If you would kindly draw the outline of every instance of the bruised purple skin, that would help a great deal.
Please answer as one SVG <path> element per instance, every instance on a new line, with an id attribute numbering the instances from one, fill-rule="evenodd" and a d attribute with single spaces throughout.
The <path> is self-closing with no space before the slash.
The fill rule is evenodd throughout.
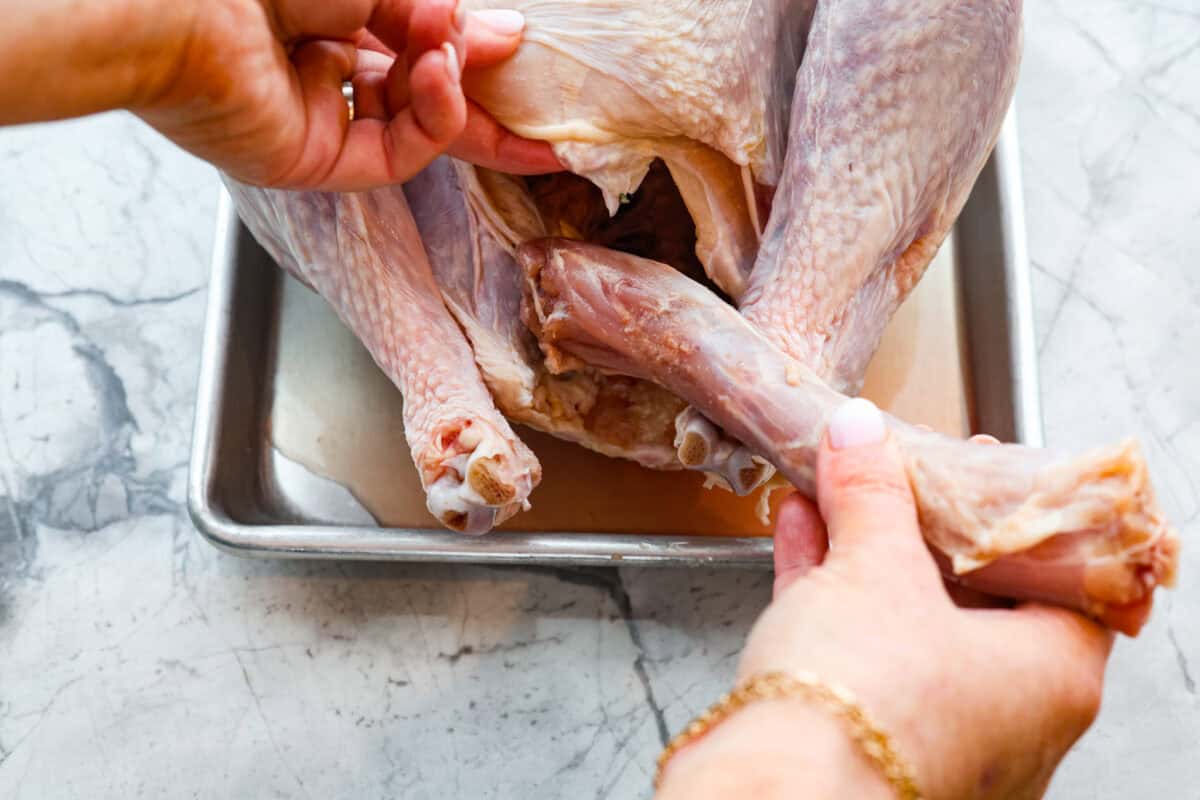
<path id="1" fill-rule="evenodd" d="M 1177 536 L 1160 514 L 1137 446 L 1128 443 L 1067 457 L 1045 450 L 1012 445 L 981 446 L 930 433 L 890 418 L 891 429 L 901 449 L 926 540 L 943 555 L 955 580 L 1002 596 L 1045 601 L 1081 610 L 1130 635 L 1143 624 L 1154 587 L 1173 583 L 1178 547 Z M 816 452 L 828 417 L 846 398 L 826 385 L 809 368 L 787 356 L 736 312 L 705 288 L 663 264 L 573 241 L 549 239 L 523 245 L 518 256 L 528 280 L 523 316 L 541 344 L 549 368 L 582 362 L 608 371 L 653 380 L 683 398 L 774 465 L 795 487 L 812 496 Z"/>

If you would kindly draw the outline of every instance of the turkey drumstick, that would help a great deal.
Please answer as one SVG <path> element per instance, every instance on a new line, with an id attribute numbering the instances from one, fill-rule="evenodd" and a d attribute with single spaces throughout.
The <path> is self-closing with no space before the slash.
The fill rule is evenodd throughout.
<path id="1" fill-rule="evenodd" d="M 1135 634 L 1147 616 L 1153 588 L 1173 583 L 1179 540 L 1159 512 L 1138 447 L 1130 442 L 1073 456 L 1015 445 L 977 445 L 921 430 L 893 419 L 889 422 L 902 452 L 925 536 L 956 580 L 1008 597 L 1039 600 L 1079 609 L 1126 633 Z M 539 339 L 551 371 L 582 361 L 595 368 L 652 380 L 679 395 L 772 463 L 800 490 L 812 494 L 815 454 L 829 414 L 846 399 L 800 362 L 792 359 L 710 291 L 664 264 L 582 243 L 551 239 L 526 244 L 518 251 L 528 282 L 523 315 Z"/>
<path id="2" fill-rule="evenodd" d="M 427 498 L 428 509 L 444 526 L 467 533 L 482 534 L 528 505 L 528 495 L 541 479 L 541 466 L 497 409 L 474 364 L 471 348 L 443 303 L 401 186 L 360 193 L 295 192 L 254 188 L 226 180 L 243 220 L 280 266 L 325 297 L 403 396 L 405 434 Z"/>

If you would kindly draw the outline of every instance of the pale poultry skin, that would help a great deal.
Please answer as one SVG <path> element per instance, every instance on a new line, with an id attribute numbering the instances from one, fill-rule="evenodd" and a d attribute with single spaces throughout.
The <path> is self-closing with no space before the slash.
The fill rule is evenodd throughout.
<path id="1" fill-rule="evenodd" d="M 339 194 L 258 189 L 227 181 L 243 220 L 279 265 L 326 299 L 403 395 L 405 434 L 427 496 L 428 511 L 445 526 L 469 534 L 482 534 L 528 505 L 528 496 L 541 478 L 540 464 L 495 406 L 474 365 L 474 353 L 444 305 L 401 187 L 390 187 L 363 193 Z"/>
<path id="2" fill-rule="evenodd" d="M 569 170 L 590 179 L 601 189 L 608 209 L 615 212 L 621 196 L 635 192 L 656 157 L 667 165 L 696 224 L 698 254 L 713 280 L 731 297 L 740 297 L 754 260 L 763 222 L 756 186 L 775 186 L 782 170 L 793 89 L 815 0 L 715 0 L 681 3 L 628 0 L 519 0 L 513 3 L 471 0 L 474 7 L 513 7 L 526 15 L 523 45 L 512 59 L 466 77 L 467 93 L 509 128 L 522 135 L 548 141 Z"/>
<path id="3" fill-rule="evenodd" d="M 809 49 L 797 77 L 786 161 L 758 256 L 740 305 L 743 314 L 780 348 L 844 393 L 856 394 L 888 321 L 919 280 L 951 229 L 997 139 L 1014 90 L 1021 50 L 1020 0 L 979 0 L 972 2 L 839 0 L 819 3 L 809 37 Z"/>

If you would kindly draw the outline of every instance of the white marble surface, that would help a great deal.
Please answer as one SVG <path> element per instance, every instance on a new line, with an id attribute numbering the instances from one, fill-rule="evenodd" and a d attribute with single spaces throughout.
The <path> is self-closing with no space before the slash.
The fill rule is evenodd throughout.
<path id="1" fill-rule="evenodd" d="M 217 553 L 194 533 L 184 511 L 184 484 L 216 185 L 215 175 L 122 115 L 0 133 L 0 797 L 632 798 L 645 795 L 659 742 L 724 688 L 749 625 L 768 597 L 766 576 L 723 572 L 609 572 L 246 562 Z M 1188 541 L 1200 534 L 1200 277 L 1200 9 L 1193 0 L 1062 2 L 1028 3 L 1026 60 L 1018 98 L 1047 432 L 1051 444 L 1075 447 L 1132 433 L 1144 441 L 1164 504 Z M 1164 597 L 1141 639 L 1117 645 L 1101 718 L 1060 770 L 1051 798 L 1200 797 L 1200 550 L 1185 545 L 1180 590 Z"/>

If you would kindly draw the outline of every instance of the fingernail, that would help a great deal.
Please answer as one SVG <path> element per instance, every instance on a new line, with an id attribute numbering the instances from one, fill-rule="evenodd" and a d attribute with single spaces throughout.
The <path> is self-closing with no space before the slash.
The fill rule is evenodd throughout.
<path id="1" fill-rule="evenodd" d="M 882 442 L 886 434 L 886 426 L 882 413 L 874 404 L 864 398 L 855 398 L 845 402 L 831 414 L 827 429 L 830 443 L 835 450 L 839 450 Z"/>
<path id="2" fill-rule="evenodd" d="M 494 33 L 504 36 L 511 36 L 521 33 L 525 26 L 525 17 L 520 11 L 505 9 L 488 9 L 475 12 L 472 18 L 482 24 Z"/>
<path id="3" fill-rule="evenodd" d="M 467 11 L 463 2 L 460 0 L 456 4 L 452 19 L 452 24 L 459 33 L 465 31 Z"/>
<path id="4" fill-rule="evenodd" d="M 461 79 L 461 71 L 455 47 L 450 42 L 444 42 L 441 48 L 446 62 L 446 71 L 453 83 L 458 84 Z"/>

